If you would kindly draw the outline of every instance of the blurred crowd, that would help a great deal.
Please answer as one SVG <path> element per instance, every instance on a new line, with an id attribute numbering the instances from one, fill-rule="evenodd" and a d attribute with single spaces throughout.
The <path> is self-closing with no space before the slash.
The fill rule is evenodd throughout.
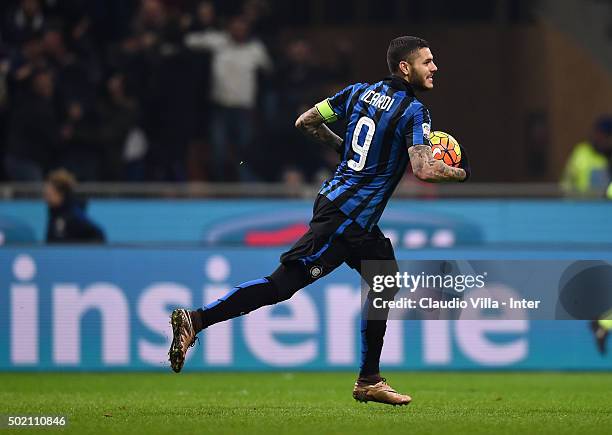
<path id="1" fill-rule="evenodd" d="M 284 181 L 291 184 L 317 180 L 337 160 L 336 156 L 304 138 L 293 127 L 295 118 L 304 110 L 351 79 L 349 43 L 337 43 L 332 63 L 325 63 L 308 40 L 283 37 L 282 23 L 267 0 L 2 0 L 0 8 L 0 179 L 19 181 L 39 181 L 56 168 L 66 168 L 82 181 Z"/>

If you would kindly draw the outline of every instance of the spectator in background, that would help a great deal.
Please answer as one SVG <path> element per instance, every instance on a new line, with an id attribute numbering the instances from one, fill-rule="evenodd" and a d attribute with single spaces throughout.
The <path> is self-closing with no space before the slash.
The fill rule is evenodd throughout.
<path id="1" fill-rule="evenodd" d="M 127 166 L 135 159 L 126 160 L 127 144 L 129 136 L 138 130 L 139 110 L 136 100 L 128 96 L 125 89 L 125 76 L 120 73 L 112 73 L 106 81 L 105 91 L 98 104 L 98 115 L 99 127 L 97 136 L 102 151 L 101 168 L 101 180 L 116 181 L 126 178 L 135 179 L 141 179 L 144 177 L 135 175 Z M 144 156 L 147 149 L 141 149 L 136 153 L 141 160 Z M 130 148 L 128 157 L 135 157 L 134 153 Z M 128 177 L 128 172 L 132 173 Z"/>
<path id="2" fill-rule="evenodd" d="M 43 4 L 43 10 L 48 22 L 45 27 L 60 30 L 70 51 L 77 54 L 79 58 L 89 59 L 97 56 L 93 35 L 92 24 L 89 13 L 94 11 L 101 12 L 99 7 L 96 7 L 91 0 L 41 0 Z M 111 9 L 113 0 L 104 0 L 104 8 L 107 10 Z M 119 23 L 112 23 L 115 28 Z M 99 2 L 102 0 L 94 0 L 94 2 Z"/>
<path id="3" fill-rule="evenodd" d="M 145 101 L 148 96 L 147 90 L 149 66 L 148 57 L 144 50 L 142 38 L 138 35 L 134 33 L 126 37 L 110 50 L 109 66 L 114 70 L 121 71 L 124 76 L 126 94 L 136 99 L 141 103 Z"/>
<path id="4" fill-rule="evenodd" d="M 566 164 L 560 185 L 566 194 L 582 194 L 606 189 L 612 178 L 612 116 L 604 116 L 595 123 L 590 141 L 580 142 L 574 147 Z"/>
<path id="5" fill-rule="evenodd" d="M 167 25 L 168 17 L 164 4 L 159 0 L 142 0 L 141 5 L 133 25 L 134 30 L 137 34 L 142 35 L 142 42 L 145 48 L 149 49 L 159 43 L 163 36 L 163 33 Z"/>
<path id="6" fill-rule="evenodd" d="M 166 181 L 186 181 L 186 159 L 188 146 L 194 136 L 199 82 L 198 65 L 197 60 L 191 52 L 186 49 L 178 20 L 173 19 L 169 21 L 161 43 L 156 49 L 150 71 L 150 85 L 147 108 L 148 131 L 151 145 L 149 156 L 151 175 L 155 180 Z"/>
<path id="7" fill-rule="evenodd" d="M 44 172 L 53 164 L 53 157 L 57 155 L 60 144 L 60 122 L 57 116 L 54 101 L 54 80 L 52 75 L 47 69 L 33 73 L 31 84 L 31 90 L 22 100 L 19 107 L 14 112 L 9 123 L 8 144 L 7 154 L 5 158 L 5 169 L 9 179 L 20 181 L 42 181 Z"/>
<path id="8" fill-rule="evenodd" d="M 76 179 L 71 173 L 63 169 L 59 169 L 50 173 L 44 186 L 44 198 L 48 206 L 48 223 L 46 239 L 47 243 L 102 243 L 106 240 L 103 231 L 86 216 L 84 203 L 76 200 L 74 196 L 74 192 L 76 185 Z"/>
<path id="9" fill-rule="evenodd" d="M 260 71 L 268 72 L 272 71 L 272 63 L 265 47 L 259 40 L 251 38 L 249 25 L 246 20 L 240 17 L 235 17 L 230 22 L 226 32 L 206 32 L 202 34 L 191 34 L 185 39 L 189 48 L 211 50 L 213 54 L 212 65 L 212 100 L 214 105 L 211 117 L 211 138 L 217 181 L 228 180 L 227 171 L 230 167 L 239 169 L 241 181 L 247 181 L 250 177 L 246 165 L 239 165 L 241 160 L 247 160 L 246 156 L 247 150 L 252 141 L 254 133 L 254 120 L 258 88 L 258 75 Z"/>
<path id="10" fill-rule="evenodd" d="M 288 166 L 282 172 L 282 179 L 285 190 L 287 196 L 299 198 L 305 196 L 305 189 L 308 193 L 308 190 L 304 188 L 306 187 L 303 172 L 298 169 L 294 167 Z"/>
<path id="11" fill-rule="evenodd" d="M 273 168 L 288 164 L 296 171 L 301 172 L 303 177 L 310 179 L 317 171 L 326 166 L 324 158 L 329 149 L 327 146 L 313 143 L 294 127 L 295 119 L 313 105 L 324 91 L 327 72 L 318 59 L 311 44 L 304 39 L 297 39 L 289 42 L 284 51 L 276 71 L 275 83 L 276 87 L 276 106 L 268 116 L 267 125 L 273 139 L 269 145 L 275 148 L 270 159 L 279 159 L 275 163 L 273 160 L 269 166 Z M 287 144 L 292 144 L 292 152 L 286 154 L 285 150 Z M 332 151 L 334 155 L 337 164 L 337 154 Z M 278 171 L 274 171 L 276 176 L 279 177 Z M 279 181 L 277 178 L 270 181 Z"/>
<path id="12" fill-rule="evenodd" d="M 188 39 L 192 35 L 201 35 L 205 32 L 215 31 L 219 31 L 219 25 L 218 25 L 215 7 L 213 1 L 203 1 L 198 3 L 195 10 L 194 15 L 189 24 L 189 31 L 187 37 Z"/>
<path id="13" fill-rule="evenodd" d="M 43 39 L 44 52 L 47 57 L 50 68 L 55 72 L 58 97 L 63 105 L 67 106 L 76 101 L 83 106 L 83 110 L 90 111 L 94 105 L 95 99 L 95 73 L 83 62 L 73 53 L 69 51 L 65 43 L 63 35 L 59 29 L 54 28 L 45 32 Z"/>
<path id="14" fill-rule="evenodd" d="M 99 143 L 96 133 L 96 127 L 93 113 L 85 108 L 81 101 L 69 101 L 66 111 L 66 120 L 61 129 L 62 151 L 59 164 L 67 168 L 75 174 L 81 179 L 87 181 L 94 181 L 99 179 L 100 163 L 102 153 L 98 145 Z"/>
<path id="15" fill-rule="evenodd" d="M 101 150 L 97 146 L 95 126 L 95 79 L 96 73 L 91 65 L 85 62 L 68 49 L 61 27 L 57 22 L 50 25 L 43 37 L 43 47 L 49 66 L 54 72 L 56 83 L 57 105 L 62 122 L 61 135 L 62 152 L 59 157 L 58 165 L 65 167 L 76 175 L 81 180 L 91 181 L 99 179 Z"/>
<path id="16" fill-rule="evenodd" d="M 8 98 L 16 104 L 30 91 L 31 81 L 33 73 L 38 70 L 45 69 L 47 65 L 41 35 L 39 34 L 31 34 L 26 38 L 18 49 L 14 51 L 9 61 L 9 70 L 7 76 L 7 84 Z"/>
<path id="17" fill-rule="evenodd" d="M 325 73 L 314 53 L 313 47 L 308 41 L 301 39 L 295 39 L 288 44 L 277 70 L 276 82 L 278 89 L 280 109 L 279 113 L 286 117 L 287 121 L 292 121 L 303 112 L 299 111 L 305 106 L 310 106 L 312 102 L 320 93 L 325 82 Z M 293 130 L 293 121 L 289 123 Z"/>
<path id="18" fill-rule="evenodd" d="M 244 0 L 241 14 L 249 24 L 253 33 L 263 40 L 265 44 L 273 43 L 278 34 L 280 27 L 274 16 L 272 6 L 268 0 Z"/>
<path id="19" fill-rule="evenodd" d="M 16 8 L 8 14 L 4 26 L 4 35 L 7 41 L 14 43 L 21 43 L 33 34 L 41 32 L 44 29 L 46 22 L 39 0 L 20 0 Z"/>
<path id="20" fill-rule="evenodd" d="M 190 145 L 187 162 L 188 168 L 188 175 L 190 180 L 210 180 L 210 171 L 215 166 L 211 163 L 212 157 L 209 151 L 210 146 L 208 138 L 210 130 L 210 106 L 211 62 L 212 54 L 207 50 L 191 50 L 190 54 L 193 58 L 197 72 L 194 82 L 196 103 L 195 117 L 196 123 L 193 140 Z M 189 17 L 185 41 L 201 37 L 207 33 L 221 34 L 215 7 L 213 1 L 201 1 L 195 5 L 192 16 L 186 15 Z"/>
<path id="21" fill-rule="evenodd" d="M 77 10 L 70 15 L 77 19 L 72 21 L 77 25 L 73 27 L 72 34 L 74 41 L 77 45 L 77 51 L 79 51 L 78 46 L 82 44 L 82 36 L 86 36 L 86 42 L 91 43 L 94 49 L 100 53 L 95 53 L 96 57 L 101 53 L 103 54 L 109 46 L 120 41 L 123 38 L 130 33 L 130 29 L 133 23 L 134 15 L 138 5 L 138 1 L 130 0 L 86 0 L 88 1 L 77 0 L 79 4 L 74 8 Z"/>

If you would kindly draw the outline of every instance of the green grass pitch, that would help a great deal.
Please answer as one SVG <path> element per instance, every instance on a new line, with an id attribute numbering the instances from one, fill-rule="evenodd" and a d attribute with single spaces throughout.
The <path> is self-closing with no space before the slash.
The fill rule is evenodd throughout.
<path id="1" fill-rule="evenodd" d="M 85 434 L 119 433 L 216 434 L 265 434 L 284 433 L 288 434 L 353 433 L 378 435 L 387 434 L 517 434 L 521 433 L 580 434 L 612 433 L 612 373 L 478 373 L 390 372 L 386 374 L 392 386 L 413 396 L 414 402 L 406 407 L 392 407 L 373 403 L 363 404 L 355 402 L 350 395 L 355 374 L 343 372 L 328 373 L 191 373 L 177 374 L 172 373 L 54 374 L 38 373 L 0 373 L 0 415 L 67 415 L 70 426 L 58 431 Z M 0 433 L 54 433 L 55 429 L 0 429 Z"/>

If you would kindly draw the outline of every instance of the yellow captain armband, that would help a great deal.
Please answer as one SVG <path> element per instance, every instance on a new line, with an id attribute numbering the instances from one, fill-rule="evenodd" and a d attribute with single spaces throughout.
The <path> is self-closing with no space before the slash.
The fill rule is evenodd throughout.
<path id="1" fill-rule="evenodd" d="M 606 194 L 607 192 L 607 198 L 611 200 L 612 200 L 612 183 L 610 183 L 610 186 L 609 184 Z"/>
<path id="2" fill-rule="evenodd" d="M 333 122 L 337 121 L 338 117 L 333 110 L 330 104 L 328 98 L 316 104 L 315 106 L 325 122 Z"/>

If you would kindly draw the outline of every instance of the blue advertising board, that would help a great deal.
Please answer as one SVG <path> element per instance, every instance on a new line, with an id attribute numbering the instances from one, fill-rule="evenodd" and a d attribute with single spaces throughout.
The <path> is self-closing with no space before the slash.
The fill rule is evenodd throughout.
<path id="1" fill-rule="evenodd" d="M 489 244 L 526 243 L 539 244 L 577 243 L 582 244 L 612 244 L 609 219 L 612 214 L 612 201 L 533 200 L 392 200 L 382 217 L 380 226 L 398 247 L 417 249 L 425 247 L 444 247 Z M 312 213 L 312 201 L 308 200 L 91 200 L 87 214 L 105 230 L 109 243 L 192 243 L 240 246 L 286 245 L 297 239 L 307 225 Z M 46 228 L 46 209 L 41 201 L 19 200 L 0 202 L 0 243 L 43 241 Z"/>
<path id="2" fill-rule="evenodd" d="M 0 249 L 0 370 L 169 370 L 166 355 L 170 338 L 169 313 L 176 306 L 199 307 L 225 294 L 233 285 L 269 274 L 276 266 L 280 249 L 269 248 L 240 248 L 50 247 L 24 247 Z M 203 333 L 200 344 L 191 351 L 185 370 L 331 370 L 356 368 L 359 358 L 359 336 L 360 286 L 358 275 L 344 266 L 299 293 L 288 301 L 212 327 Z M 390 321 L 383 356 L 383 369 L 440 370 L 479 370 L 483 369 L 532 370 L 609 370 L 612 366 L 612 357 L 601 357 L 596 350 L 586 321 L 487 320 L 464 320 Z M 399 259 L 559 259 L 598 259 L 611 257 L 609 251 L 593 249 L 579 251 L 527 250 L 472 249 L 398 250 Z"/>

